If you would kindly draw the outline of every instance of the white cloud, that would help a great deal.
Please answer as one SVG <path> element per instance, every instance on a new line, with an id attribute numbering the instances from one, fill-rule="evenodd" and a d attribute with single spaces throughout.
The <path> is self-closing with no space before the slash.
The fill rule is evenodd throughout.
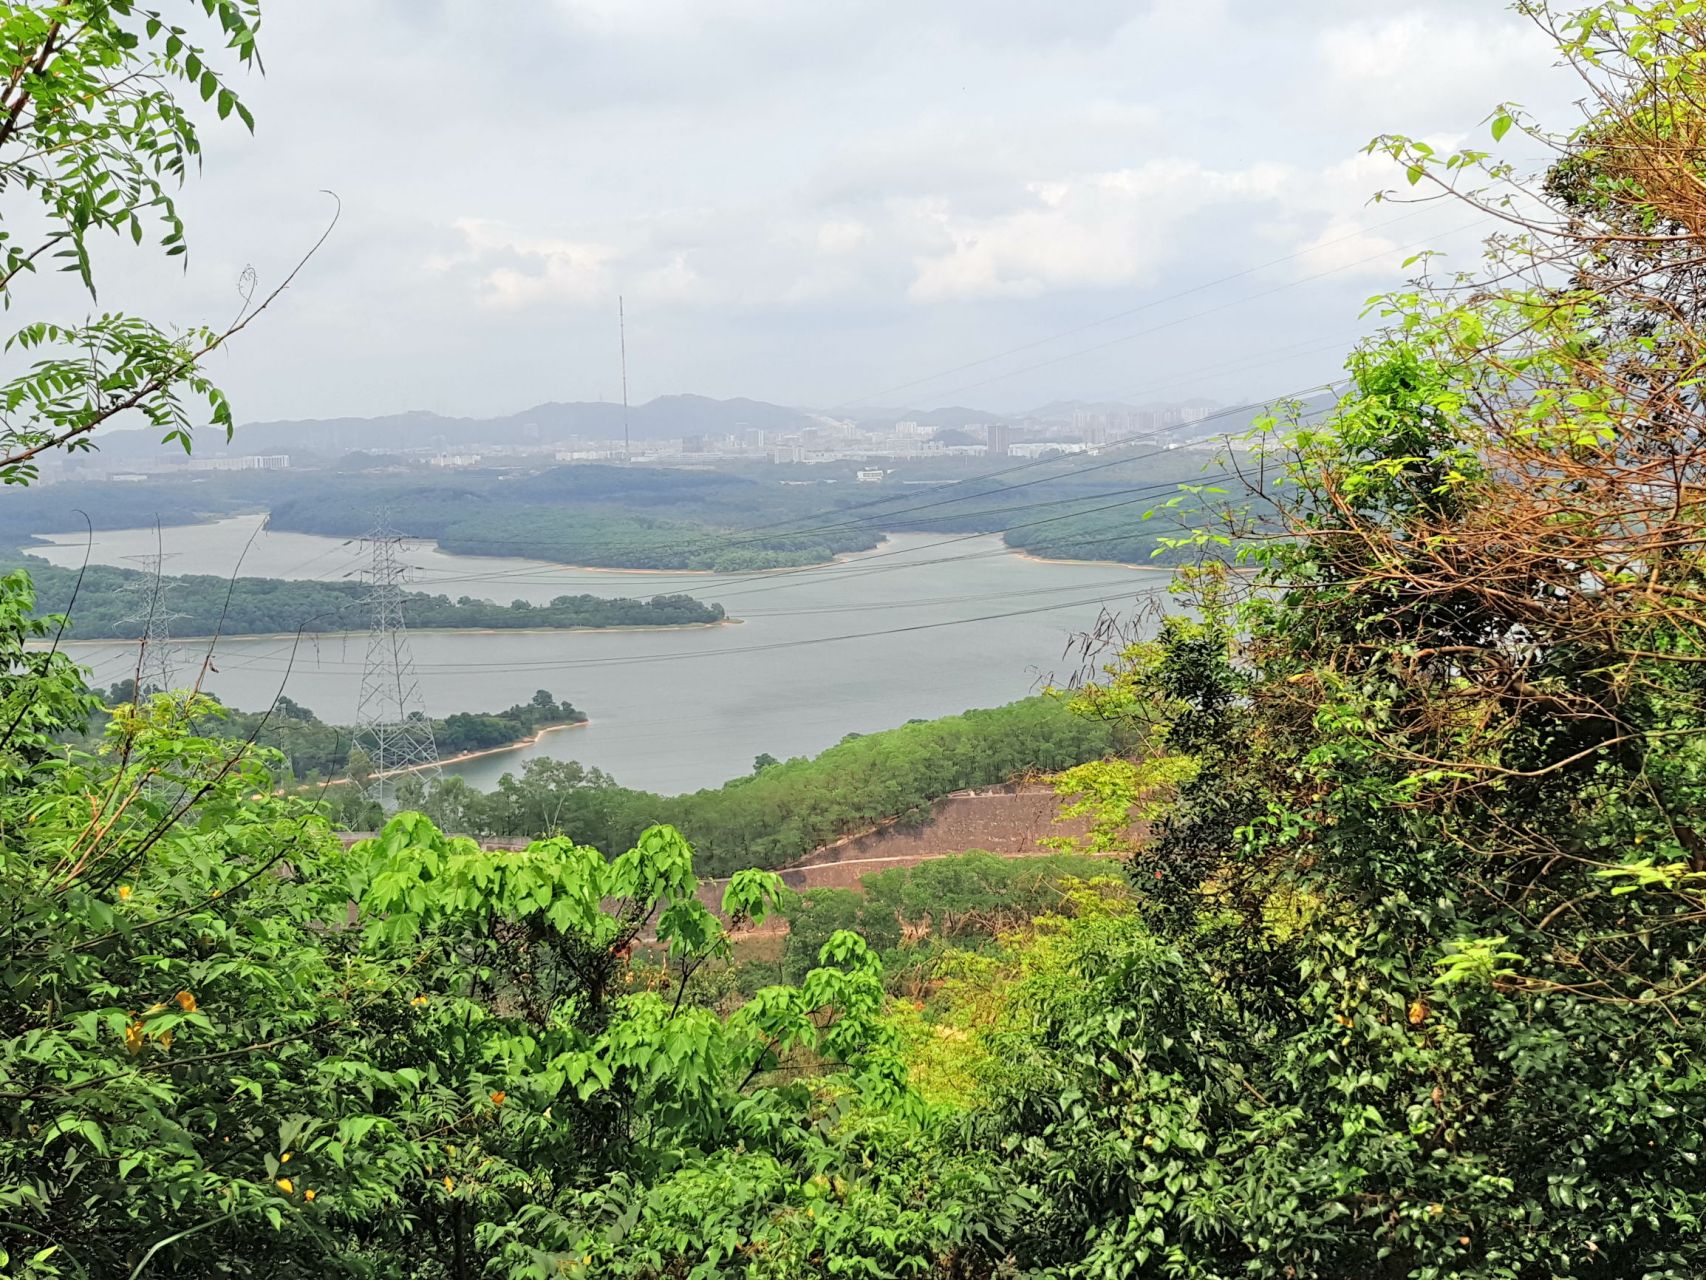
<path id="1" fill-rule="evenodd" d="M 870 238 L 869 230 L 859 221 L 842 219 L 824 222 L 819 228 L 817 236 L 817 246 L 820 253 L 829 256 L 842 256 L 852 252 L 867 243 Z"/>
<path id="2" fill-rule="evenodd" d="M 1317 36 L 1316 51 L 1325 78 L 1322 88 L 1354 104 L 1358 117 L 1369 121 L 1369 129 L 1415 129 L 1414 116 L 1445 101 L 1457 105 L 1459 126 L 1478 118 L 1518 88 L 1519 70 L 1547 57 L 1544 45 L 1537 41 L 1534 27 L 1503 14 L 1410 11 L 1387 16 L 1361 19 L 1324 28 Z"/>
<path id="3" fill-rule="evenodd" d="M 591 303 L 609 294 L 609 266 L 618 254 L 612 246 L 516 233 L 499 222 L 464 217 L 452 224 L 465 240 L 460 253 L 429 258 L 428 267 L 443 271 L 473 267 L 480 303 L 497 309 L 516 310 L 544 302 Z"/>
<path id="4" fill-rule="evenodd" d="M 678 39 L 715 24 L 750 24 L 775 20 L 788 14 L 788 0 L 557 0 L 549 6 L 573 24 L 594 32 L 632 34 L 654 37 L 667 35 Z"/>
<path id="5" fill-rule="evenodd" d="M 1187 160 L 1159 160 L 1136 168 L 1029 184 L 1026 206 L 991 217 L 959 217 L 943 202 L 927 206 L 927 215 L 937 222 L 948 247 L 922 258 L 909 297 L 919 303 L 986 297 L 1034 297 L 1054 289 L 1108 289 L 1147 283 L 1176 246 L 1172 242 L 1180 227 L 1210 206 L 1271 201 L 1285 186 L 1289 170 L 1278 164 L 1220 172 Z"/>
<path id="6" fill-rule="evenodd" d="M 707 282 L 689 262 L 686 253 L 678 251 L 661 264 L 641 272 L 635 279 L 632 291 L 636 297 L 652 301 L 684 303 L 699 300 L 706 292 Z"/>
<path id="7" fill-rule="evenodd" d="M 1400 261 L 1400 245 L 1386 235 L 1365 229 L 1353 220 L 1337 218 L 1328 223 L 1320 233 L 1303 246 L 1299 256 L 1300 271 L 1313 274 L 1348 271 L 1372 277 L 1390 276 L 1392 267 Z"/>

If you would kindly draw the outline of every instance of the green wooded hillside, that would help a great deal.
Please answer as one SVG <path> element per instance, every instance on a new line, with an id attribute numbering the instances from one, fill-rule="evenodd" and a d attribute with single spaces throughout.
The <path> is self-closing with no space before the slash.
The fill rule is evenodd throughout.
<path id="1" fill-rule="evenodd" d="M 1123 729 L 1072 714 L 1060 699 L 1038 696 L 995 709 L 980 710 L 852 738 L 812 758 L 765 763 L 753 774 L 718 787 L 669 798 L 626 788 L 600 771 L 568 761 L 533 759 L 486 794 L 455 777 L 445 777 L 424 791 L 405 790 L 405 800 L 458 834 L 532 838 L 556 833 L 600 848 L 630 842 L 653 823 L 670 823 L 688 835 L 707 874 L 719 875 L 747 866 L 778 867 L 836 839 L 892 818 L 904 822 L 925 817 L 933 800 L 949 792 L 1058 771 L 1121 748 Z M 352 829 L 369 829 L 358 814 L 345 814 Z"/>
<path id="2" fill-rule="evenodd" d="M 243 577 L 228 579 L 207 575 L 162 575 L 176 633 L 180 635 L 241 635 L 362 630 L 368 625 L 362 583 Z M 642 599 L 565 595 L 539 606 L 518 600 L 506 605 L 465 596 L 455 600 L 445 595 L 408 591 L 405 600 L 409 624 L 421 628 L 493 629 L 646 627 L 713 624 L 725 619 L 723 608 L 678 593 Z M 27 562 L 39 596 L 41 612 L 70 616 L 70 635 L 77 639 L 136 639 L 143 631 L 144 576 L 140 571 L 95 565 L 80 571 L 51 566 L 32 556 Z"/>

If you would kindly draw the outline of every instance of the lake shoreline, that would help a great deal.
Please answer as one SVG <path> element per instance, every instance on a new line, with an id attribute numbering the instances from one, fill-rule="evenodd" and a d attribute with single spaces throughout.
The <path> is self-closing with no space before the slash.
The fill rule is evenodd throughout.
<path id="1" fill-rule="evenodd" d="M 522 749 L 539 744 L 548 734 L 587 727 L 593 722 L 590 717 L 582 720 L 563 722 L 542 726 L 528 737 L 490 748 L 464 752 L 425 764 L 415 765 L 374 774 L 373 777 L 391 778 L 462 763 Z M 348 785 L 356 780 L 347 776 L 325 780 L 324 786 Z"/>
<path id="2" fill-rule="evenodd" d="M 803 570 L 833 567 L 875 553 L 891 540 L 889 533 L 880 534 L 876 545 L 866 550 L 836 554 L 830 560 L 752 570 L 712 570 L 681 568 L 655 569 L 614 566 L 596 566 L 542 559 L 538 557 L 519 557 L 549 568 L 604 574 L 712 578 L 742 578 L 795 573 Z M 434 550 L 441 554 L 474 560 L 483 559 L 506 559 L 501 556 L 488 556 L 483 553 L 449 550 L 434 539 L 419 539 L 424 542 L 431 542 Z"/>
<path id="3" fill-rule="evenodd" d="M 1015 548 L 1008 547 L 1008 552 L 1020 558 L 1034 563 L 1076 566 L 1102 566 L 1123 568 L 1139 572 L 1161 572 L 1172 573 L 1172 567 L 1138 565 L 1122 561 L 1041 556 Z"/>
<path id="4" fill-rule="evenodd" d="M 651 633 L 706 630 L 744 624 L 741 618 L 725 618 L 716 622 L 602 627 L 528 627 L 506 628 L 478 627 L 409 627 L 409 635 L 545 635 L 568 634 Z M 257 640 L 294 640 L 299 632 L 254 633 L 242 632 L 217 636 L 201 635 L 171 636 L 172 645 L 204 644 L 216 641 Z M 136 637 L 78 638 L 65 637 L 58 647 L 63 651 L 78 646 L 128 645 L 138 642 Z M 300 633 L 303 639 L 366 635 L 366 628 L 334 631 L 305 631 Z M 47 648 L 46 644 L 33 647 Z"/>
<path id="5" fill-rule="evenodd" d="M 1040 673 L 1057 669 L 1069 638 L 1094 626 L 1100 597 L 1128 598 L 1168 582 L 1155 571 L 1119 573 L 1089 565 L 1039 563 L 1001 545 L 1000 537 L 917 532 L 893 533 L 879 557 L 849 555 L 838 567 L 752 576 L 741 597 L 729 578 L 665 579 L 541 571 L 531 560 L 411 556 L 448 581 L 425 590 L 540 603 L 565 592 L 642 597 L 674 590 L 723 603 L 745 620 L 736 630 L 694 622 L 680 633 L 551 635 L 551 629 L 410 629 L 423 704 L 430 714 L 481 713 L 528 700 L 542 687 L 592 713 L 595 732 L 546 735 L 535 744 L 444 766 L 483 791 L 534 758 L 573 759 L 637 789 L 674 796 L 749 774 L 756 755 L 813 756 L 846 735 L 1008 703 L 1028 695 Z M 264 709 L 280 690 L 330 723 L 355 721 L 367 636 L 357 632 L 291 638 L 227 637 L 218 644 L 203 687 L 231 707 Z M 349 551 L 332 538 L 277 534 L 258 541 L 243 568 L 257 574 L 328 565 Z M 252 531 L 252 517 L 186 539 L 171 567 L 190 572 L 228 572 Z M 88 643 L 80 638 L 69 654 L 101 688 L 134 672 L 136 640 Z M 93 556 L 119 564 L 158 547 L 153 528 L 101 534 Z M 199 671 L 209 643 L 180 641 L 180 668 Z M 1047 593 L 1010 619 L 974 621 L 1036 591 Z M 906 626 L 878 625 L 902 607 Z M 867 607 L 871 620 L 852 624 L 852 612 Z"/>
<path id="6" fill-rule="evenodd" d="M 584 728 L 591 725 L 592 721 L 590 717 L 577 721 L 568 721 L 542 726 L 528 737 L 494 747 L 459 753 L 454 756 L 444 758 L 427 765 L 412 766 L 408 768 L 388 771 L 383 775 L 388 777 L 461 763 L 523 749 L 538 744 L 546 735 L 557 732 Z"/>

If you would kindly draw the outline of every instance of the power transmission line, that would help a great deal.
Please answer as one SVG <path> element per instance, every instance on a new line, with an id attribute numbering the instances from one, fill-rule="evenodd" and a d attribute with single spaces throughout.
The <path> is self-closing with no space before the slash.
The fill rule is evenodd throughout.
<path id="1" fill-rule="evenodd" d="M 401 586 L 408 571 L 397 554 L 404 540 L 392 531 L 384 515 L 362 542 L 369 553 L 369 565 L 362 575 L 367 584 L 370 627 L 352 745 L 366 754 L 372 772 L 363 789 L 371 799 L 386 807 L 394 798 L 392 775 L 402 770 L 432 777 L 440 771 L 432 723 L 425 710 L 406 627 Z"/>

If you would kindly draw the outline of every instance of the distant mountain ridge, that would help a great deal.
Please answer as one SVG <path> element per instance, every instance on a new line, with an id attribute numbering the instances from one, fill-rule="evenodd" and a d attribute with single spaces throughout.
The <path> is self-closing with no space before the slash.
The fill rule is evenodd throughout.
<path id="1" fill-rule="evenodd" d="M 573 441 L 619 441 L 623 435 L 624 407 L 611 401 L 545 402 L 510 414 L 487 417 L 448 416 L 420 409 L 381 416 L 262 421 L 240 424 L 229 444 L 207 432 L 199 433 L 195 448 L 199 456 L 311 453 L 333 456 L 354 451 L 385 452 L 426 449 L 454 451 L 490 446 L 566 445 Z M 924 409 L 865 408 L 853 413 L 830 414 L 746 398 L 720 399 L 684 394 L 659 397 L 627 409 L 628 434 L 636 446 L 693 435 L 722 436 L 752 430 L 787 433 L 820 424 L 828 417 L 850 417 L 869 429 L 907 419 L 939 430 L 991 423 L 1070 422 L 1077 410 L 1100 413 L 1162 407 L 1211 407 L 1214 402 L 1190 398 L 1170 406 L 1060 400 L 1022 413 L 999 413 L 958 405 Z M 158 450 L 158 437 L 151 431 L 121 431 L 104 437 L 102 450 L 122 457 L 143 456 Z"/>
<path id="2" fill-rule="evenodd" d="M 596 402 L 547 402 L 508 415 L 485 418 L 449 417 L 421 410 L 372 418 L 339 418 L 247 423 L 238 427 L 228 451 L 238 454 L 288 452 L 293 448 L 332 454 L 354 450 L 397 450 L 439 447 L 451 449 L 475 445 L 517 445 L 622 439 L 624 411 L 620 403 Z M 744 398 L 720 400 L 694 395 L 673 395 L 629 407 L 627 414 L 629 438 L 638 443 L 696 434 L 725 434 L 747 429 L 788 430 L 810 425 L 813 416 L 800 410 Z"/>

